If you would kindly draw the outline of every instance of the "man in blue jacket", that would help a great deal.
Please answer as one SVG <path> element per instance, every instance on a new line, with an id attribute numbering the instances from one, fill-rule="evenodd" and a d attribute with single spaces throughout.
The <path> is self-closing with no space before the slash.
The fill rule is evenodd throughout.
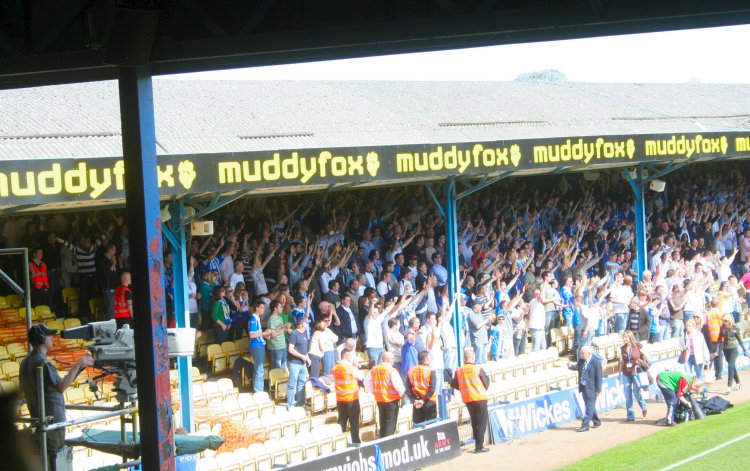
<path id="1" fill-rule="evenodd" d="M 596 412 L 596 400 L 601 391 L 602 385 L 602 368 L 601 361 L 592 355 L 591 346 L 583 346 L 580 351 L 580 358 L 577 364 L 569 364 L 570 369 L 578 371 L 579 379 L 579 391 L 582 395 L 585 406 L 585 412 L 581 426 L 577 431 L 580 432 L 585 432 L 589 430 L 589 423 L 592 422 L 592 427 L 597 428 L 602 424 Z"/>

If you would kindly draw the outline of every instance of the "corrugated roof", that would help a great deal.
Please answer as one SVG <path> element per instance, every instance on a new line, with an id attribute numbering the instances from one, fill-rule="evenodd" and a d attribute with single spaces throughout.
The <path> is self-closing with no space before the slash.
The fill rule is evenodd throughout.
<path id="1" fill-rule="evenodd" d="M 154 81 L 157 140 L 160 154 L 186 154 L 295 148 L 537 138 L 562 136 L 692 132 L 747 129 L 750 121 L 750 85 L 537 83 L 500 82 L 228 81 Z M 0 160 L 15 160 L 39 158 L 106 157 L 121 155 L 118 91 L 115 82 L 103 82 L 0 91 Z"/>

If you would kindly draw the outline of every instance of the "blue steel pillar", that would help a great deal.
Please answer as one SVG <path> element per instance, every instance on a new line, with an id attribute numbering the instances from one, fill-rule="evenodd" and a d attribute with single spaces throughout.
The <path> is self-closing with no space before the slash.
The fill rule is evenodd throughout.
<path id="1" fill-rule="evenodd" d="M 461 319 L 461 306 L 460 301 L 454 298 L 460 295 L 459 276 L 458 236 L 457 219 L 457 208 L 458 202 L 456 194 L 456 183 L 454 177 L 450 177 L 446 183 L 445 192 L 445 206 L 444 206 L 446 221 L 446 257 L 448 276 L 449 300 L 454 307 L 453 317 L 454 319 L 453 326 L 457 344 L 457 358 L 459 367 L 463 361 L 463 327 Z"/>
<path id="2" fill-rule="evenodd" d="M 169 366 L 167 328 L 163 274 L 162 225 L 160 218 L 159 194 L 157 182 L 157 162 L 152 83 L 150 72 L 144 68 L 120 68 L 119 91 L 125 175 L 126 206 L 131 237 L 132 280 L 134 319 L 134 333 L 142 468 L 146 470 L 175 470 L 175 452 L 169 377 Z"/>
<path id="3" fill-rule="evenodd" d="M 172 220 L 177 222 L 175 230 L 171 232 L 174 237 L 168 238 L 172 246 L 174 293 L 174 305 L 177 328 L 191 327 L 189 318 L 188 291 L 188 269 L 186 239 L 184 219 L 184 202 L 180 199 L 172 208 Z M 194 413 L 192 387 L 192 358 L 181 356 L 177 360 L 180 394 L 182 425 L 188 432 L 193 432 L 193 421 Z"/>
<path id="4" fill-rule="evenodd" d="M 643 168 L 640 164 L 636 170 L 637 174 L 634 180 L 627 169 L 625 172 L 633 192 L 635 202 L 634 206 L 635 216 L 636 246 L 636 259 L 638 264 L 636 273 L 638 282 L 642 277 L 642 272 L 648 268 L 648 252 L 646 236 L 645 194 L 646 182 L 643 176 Z"/>

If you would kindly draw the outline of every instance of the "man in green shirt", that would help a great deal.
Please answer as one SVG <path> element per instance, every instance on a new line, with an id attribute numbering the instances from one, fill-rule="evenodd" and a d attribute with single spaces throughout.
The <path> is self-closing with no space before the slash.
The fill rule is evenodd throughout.
<path id="1" fill-rule="evenodd" d="M 688 391 L 696 392 L 700 391 L 702 384 L 701 380 L 688 374 L 676 371 L 663 371 L 657 375 L 657 385 L 661 391 L 667 405 L 666 425 L 671 426 L 675 424 L 675 411 L 679 401 L 688 407 L 692 407 L 690 401 L 684 397 Z"/>
<path id="2" fill-rule="evenodd" d="M 271 333 L 268 342 L 268 346 L 271 356 L 271 369 L 280 368 L 286 369 L 287 364 L 287 345 L 286 334 L 291 330 L 290 323 L 284 321 L 282 314 L 282 305 L 278 300 L 270 301 L 269 308 L 271 312 L 267 326 Z"/>

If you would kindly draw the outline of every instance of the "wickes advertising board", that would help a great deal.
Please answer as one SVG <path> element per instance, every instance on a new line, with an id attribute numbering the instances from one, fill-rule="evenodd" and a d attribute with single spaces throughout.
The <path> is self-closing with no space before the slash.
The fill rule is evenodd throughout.
<path id="1" fill-rule="evenodd" d="M 657 162 L 692 159 L 750 156 L 750 133 L 704 133 L 693 134 L 597 136 L 523 140 L 295 150 L 185 155 L 164 155 L 158 157 L 158 184 L 162 195 L 177 195 L 240 190 L 287 187 L 298 189 L 305 186 L 347 183 L 363 183 L 381 180 L 428 178 L 535 169 L 542 171 L 564 166 L 573 166 L 581 171 L 593 165 L 611 162 L 624 163 Z M 82 200 L 117 199 L 124 198 L 124 176 L 126 169 L 122 158 L 109 157 L 90 159 L 60 159 L 0 161 L 0 195 L 5 205 L 36 204 Z"/>

